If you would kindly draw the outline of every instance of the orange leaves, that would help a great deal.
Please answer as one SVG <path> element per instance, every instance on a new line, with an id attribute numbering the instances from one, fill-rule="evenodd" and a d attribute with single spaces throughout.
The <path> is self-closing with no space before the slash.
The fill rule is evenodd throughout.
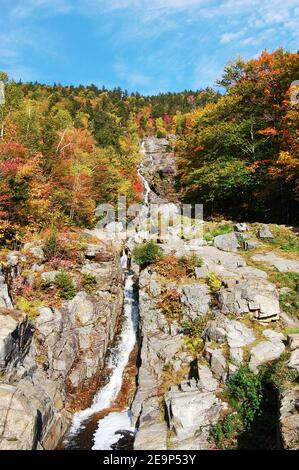
<path id="1" fill-rule="evenodd" d="M 258 131 L 259 134 L 273 136 L 278 135 L 279 133 L 276 129 L 269 127 Z"/>

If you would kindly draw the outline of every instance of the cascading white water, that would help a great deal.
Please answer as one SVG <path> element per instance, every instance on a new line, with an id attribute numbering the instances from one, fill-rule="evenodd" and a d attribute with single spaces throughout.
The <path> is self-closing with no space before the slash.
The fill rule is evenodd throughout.
<path id="1" fill-rule="evenodd" d="M 116 345 L 111 349 L 107 365 L 112 371 L 107 384 L 98 391 L 94 398 L 92 405 L 88 408 L 74 414 L 71 428 L 65 441 L 66 445 L 83 429 L 89 418 L 95 414 L 105 409 L 110 408 L 115 401 L 121 389 L 122 385 L 123 374 L 131 353 L 136 343 L 136 337 L 138 326 L 138 321 L 139 309 L 137 296 L 134 284 L 133 274 L 128 269 L 128 254 L 125 249 L 122 254 L 120 262 L 125 274 L 124 301 L 124 318 L 121 333 Z M 97 450 L 109 450 L 120 438 L 120 431 L 134 432 L 131 421 L 130 410 L 125 410 L 122 412 L 112 412 L 102 419 L 99 420 L 97 429 L 93 437 L 93 444 L 92 449 Z M 142 164 L 138 170 L 138 173 L 143 183 L 145 191 L 144 196 L 144 204 L 142 212 L 142 216 L 146 216 L 148 211 L 151 189 L 146 179 L 142 174 Z M 142 142 L 141 147 L 144 154 L 144 142 Z"/>
<path id="2" fill-rule="evenodd" d="M 111 406 L 112 405 L 121 389 L 123 372 L 128 362 L 130 354 L 134 347 L 136 342 L 136 335 L 138 324 L 138 303 L 135 297 L 133 274 L 127 272 L 124 291 L 124 317 L 121 334 L 115 347 L 111 349 L 107 365 L 112 371 L 107 384 L 98 391 L 94 398 L 92 405 L 88 408 L 74 414 L 72 424 L 67 441 L 73 436 L 77 434 L 84 426 L 84 422 L 94 414 Z M 120 430 L 117 424 L 115 431 Z M 121 425 L 123 420 L 119 424 Z"/>

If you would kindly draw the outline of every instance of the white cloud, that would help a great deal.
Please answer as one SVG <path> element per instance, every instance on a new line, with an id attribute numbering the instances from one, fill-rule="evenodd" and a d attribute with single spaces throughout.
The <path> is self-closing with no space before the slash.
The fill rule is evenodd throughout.
<path id="1" fill-rule="evenodd" d="M 221 35 L 220 42 L 222 44 L 227 44 L 239 38 L 244 34 L 245 30 L 244 28 L 243 30 L 235 32 L 228 32 Z"/>

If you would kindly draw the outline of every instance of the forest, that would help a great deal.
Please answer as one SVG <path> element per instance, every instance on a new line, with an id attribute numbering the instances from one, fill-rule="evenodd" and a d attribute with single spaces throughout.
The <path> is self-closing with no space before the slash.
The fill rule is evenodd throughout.
<path id="1" fill-rule="evenodd" d="M 95 208 L 99 202 L 116 203 L 118 194 L 125 195 L 129 203 L 142 201 L 143 187 L 137 172 L 140 155 L 140 141 L 144 135 L 163 137 L 169 134 L 175 135 L 174 148 L 178 166 L 176 186 L 180 199 L 185 202 L 204 203 L 206 217 L 217 215 L 236 219 L 294 224 L 298 223 L 299 174 L 299 106 L 290 98 L 295 94 L 291 84 L 299 77 L 299 53 L 290 53 L 280 49 L 273 52 L 264 51 L 258 58 L 246 61 L 240 58 L 228 64 L 217 84 L 220 88 L 145 96 L 116 88 L 112 90 L 95 86 L 69 86 L 14 82 L 5 72 L 0 73 L 0 80 L 5 84 L 5 104 L 0 105 L 0 242 L 3 246 L 8 241 L 22 236 L 25 227 L 34 233 L 50 226 L 92 226 L 96 223 Z"/>

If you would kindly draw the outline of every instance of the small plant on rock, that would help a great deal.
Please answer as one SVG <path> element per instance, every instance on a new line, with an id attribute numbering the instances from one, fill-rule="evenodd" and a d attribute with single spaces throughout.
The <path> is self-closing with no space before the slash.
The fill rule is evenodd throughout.
<path id="1" fill-rule="evenodd" d="M 162 294 L 161 298 L 158 303 L 158 308 L 160 308 L 165 316 L 169 321 L 180 321 L 182 314 L 182 305 L 179 292 L 175 289 L 170 289 Z"/>
<path id="2" fill-rule="evenodd" d="M 60 272 L 60 273 L 56 275 L 55 279 L 55 283 L 59 290 L 59 294 L 61 298 L 65 300 L 69 300 L 73 298 L 76 294 L 76 288 L 73 281 L 71 277 L 67 272 L 63 271 Z"/>
<path id="3" fill-rule="evenodd" d="M 216 273 L 212 272 L 209 272 L 207 276 L 207 283 L 209 286 L 212 293 L 216 293 L 221 288 L 222 282 L 220 278 L 218 277 Z"/>
<path id="4" fill-rule="evenodd" d="M 82 278 L 82 286 L 84 290 L 90 294 L 92 294 L 96 291 L 97 285 L 97 278 L 93 275 L 89 273 L 83 273 Z"/>
<path id="5" fill-rule="evenodd" d="M 148 241 L 148 242 L 138 245 L 134 248 L 133 253 L 133 258 L 135 261 L 142 269 L 156 262 L 160 258 L 161 258 L 163 253 L 161 247 L 156 243 L 152 241 Z"/>

